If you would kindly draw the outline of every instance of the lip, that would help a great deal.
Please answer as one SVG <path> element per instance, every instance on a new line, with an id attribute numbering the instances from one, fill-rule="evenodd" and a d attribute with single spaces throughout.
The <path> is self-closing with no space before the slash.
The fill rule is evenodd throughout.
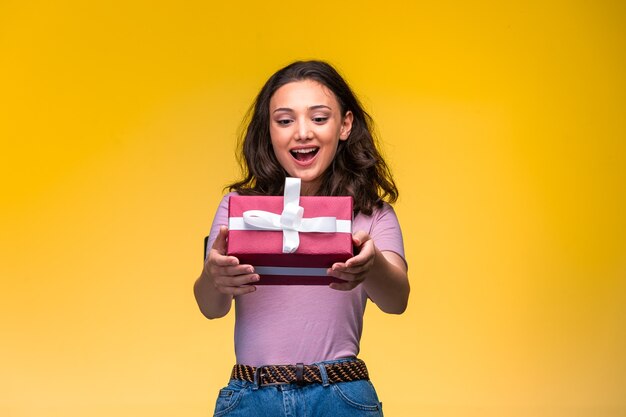
<path id="1" fill-rule="evenodd" d="M 303 167 L 307 167 L 313 164 L 317 158 L 320 152 L 320 147 L 316 146 L 297 146 L 299 147 L 290 148 L 289 153 L 293 161 L 299 166 Z M 301 161 L 295 158 L 291 152 L 296 150 L 300 150 L 301 149 L 317 149 L 317 151 L 313 157 L 309 160 L 305 161 Z"/>

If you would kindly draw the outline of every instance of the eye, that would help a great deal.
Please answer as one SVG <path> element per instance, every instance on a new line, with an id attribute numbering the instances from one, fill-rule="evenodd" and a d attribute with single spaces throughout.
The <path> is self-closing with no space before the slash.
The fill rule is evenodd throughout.
<path id="1" fill-rule="evenodd" d="M 328 119 L 328 117 L 324 116 L 320 116 L 316 117 L 313 117 L 312 119 L 315 123 L 319 123 L 320 124 L 326 122 Z"/>
<path id="2" fill-rule="evenodd" d="M 277 125 L 286 126 L 293 122 L 292 121 L 291 119 L 278 119 L 280 120 L 276 120 Z"/>

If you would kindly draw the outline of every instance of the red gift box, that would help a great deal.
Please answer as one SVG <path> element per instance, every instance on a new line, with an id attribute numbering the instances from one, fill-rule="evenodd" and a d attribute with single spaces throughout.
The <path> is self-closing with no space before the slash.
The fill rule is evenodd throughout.
<path id="1" fill-rule="evenodd" d="M 303 226 L 292 226 L 283 227 L 279 230 L 265 230 L 254 225 L 247 224 L 245 218 L 256 217 L 260 213 L 272 216 L 277 222 L 282 213 L 283 221 L 286 210 L 283 196 L 231 196 L 229 200 L 229 219 L 228 254 L 237 257 L 241 264 L 252 264 L 261 279 L 254 285 L 326 285 L 332 282 L 345 282 L 326 274 L 326 270 L 337 262 L 344 262 L 353 256 L 353 250 L 351 230 L 352 214 L 352 197 L 299 197 L 299 208 L 303 208 L 302 219 Z M 320 218 L 336 218 L 337 232 L 301 231 L 307 228 L 306 222 L 314 223 Z M 295 233 L 300 242 L 293 253 L 285 253 L 285 233 Z M 316 229 L 315 224 L 309 228 Z"/>

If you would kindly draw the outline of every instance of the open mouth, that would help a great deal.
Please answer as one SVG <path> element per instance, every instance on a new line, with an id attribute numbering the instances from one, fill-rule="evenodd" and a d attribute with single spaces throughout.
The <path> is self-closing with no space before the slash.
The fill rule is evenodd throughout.
<path id="1" fill-rule="evenodd" d="M 290 151 L 293 158 L 301 162 L 306 162 L 311 160 L 315 157 L 319 150 L 319 147 L 312 147 L 308 148 L 294 149 Z"/>

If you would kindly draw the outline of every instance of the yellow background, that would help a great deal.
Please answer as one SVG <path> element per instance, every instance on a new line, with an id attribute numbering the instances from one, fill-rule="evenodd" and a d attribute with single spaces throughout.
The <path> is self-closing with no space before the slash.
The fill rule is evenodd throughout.
<path id="1" fill-rule="evenodd" d="M 0 231 L 0 414 L 4 416 L 208 416 L 233 362 L 232 317 L 207 322 L 196 308 L 191 287 L 201 268 L 202 237 L 207 233 L 223 186 L 239 175 L 234 157 L 235 137 L 245 111 L 269 74 L 295 59 L 317 58 L 331 61 L 345 75 L 379 125 L 384 150 L 402 193 L 396 208 L 403 226 L 412 287 L 409 309 L 403 316 L 386 316 L 369 305 L 361 349 L 389 416 L 626 416 L 626 60 L 625 5 L 620 1 L 481 2 L 323 1 L 314 2 L 106 1 L 4 1 L 0 2 Z"/>

